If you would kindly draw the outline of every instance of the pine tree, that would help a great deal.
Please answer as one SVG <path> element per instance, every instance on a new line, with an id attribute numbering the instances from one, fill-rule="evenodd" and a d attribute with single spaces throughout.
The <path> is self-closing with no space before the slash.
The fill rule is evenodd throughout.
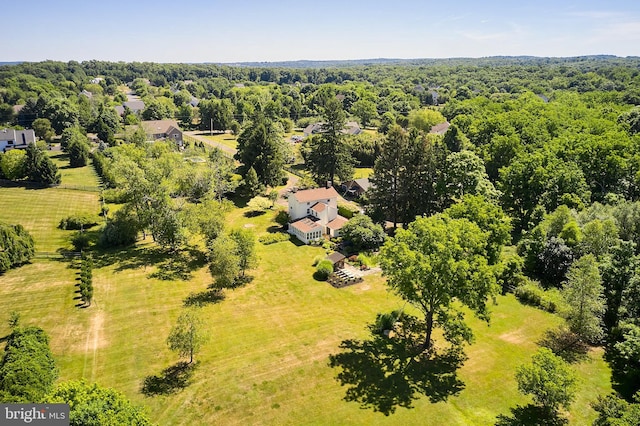
<path id="1" fill-rule="evenodd" d="M 408 135 L 400 126 L 394 125 L 390 129 L 383 143 L 380 155 L 376 161 L 374 166 L 373 173 L 370 178 L 370 200 L 375 210 L 379 211 L 383 216 L 389 219 L 393 222 L 395 228 L 399 218 L 399 207 L 401 195 L 401 180 L 405 166 L 404 159 L 408 143 Z"/>
<path id="2" fill-rule="evenodd" d="M 61 177 L 58 169 L 48 156 L 35 144 L 28 144 L 26 151 L 26 158 L 25 165 L 27 173 L 27 179 L 34 182 L 50 185 L 53 184 L 59 184 L 61 180 Z"/>
<path id="3" fill-rule="evenodd" d="M 327 181 L 334 182 L 336 174 L 342 181 L 349 180 L 353 175 L 353 167 L 354 161 L 349 147 L 342 132 L 344 128 L 346 120 L 346 115 L 339 100 L 332 98 L 325 103 L 324 116 L 325 121 L 322 126 L 322 134 L 318 137 L 312 138 L 307 167 L 311 172 L 317 183 L 324 183 Z"/>
<path id="4" fill-rule="evenodd" d="M 242 163 L 240 170 L 241 174 L 246 177 L 251 167 L 255 170 L 259 182 L 264 185 L 269 186 L 276 186 L 280 184 L 284 175 L 283 170 L 285 159 L 285 154 L 284 143 L 280 131 L 275 123 L 264 115 L 261 111 L 258 111 L 254 117 L 251 125 L 244 130 L 240 135 L 238 139 L 238 151 L 235 158 Z"/>

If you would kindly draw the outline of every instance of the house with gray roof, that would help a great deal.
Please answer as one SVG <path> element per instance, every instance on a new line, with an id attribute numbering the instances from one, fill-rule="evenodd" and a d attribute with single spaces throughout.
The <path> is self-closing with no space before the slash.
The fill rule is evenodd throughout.
<path id="1" fill-rule="evenodd" d="M 36 137 L 33 129 L 29 129 L 25 130 L 5 129 L 0 130 L 0 152 L 4 152 L 10 149 L 19 148 L 26 148 L 28 144 L 35 143 L 36 141 Z"/>
<path id="2" fill-rule="evenodd" d="M 152 140 L 166 139 L 175 141 L 179 146 L 183 146 L 183 134 L 176 121 L 167 119 L 165 120 L 160 120 L 142 121 L 141 125 L 147 135 L 147 139 Z"/>

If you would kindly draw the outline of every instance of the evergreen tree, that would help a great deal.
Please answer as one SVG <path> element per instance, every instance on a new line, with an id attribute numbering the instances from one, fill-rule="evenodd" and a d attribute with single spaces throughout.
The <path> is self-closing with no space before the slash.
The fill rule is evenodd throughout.
<path id="1" fill-rule="evenodd" d="M 384 217 L 390 219 L 393 223 L 395 228 L 400 216 L 399 210 L 402 191 L 401 190 L 403 172 L 405 167 L 404 161 L 404 157 L 407 150 L 408 140 L 408 134 L 399 126 L 393 125 L 390 129 L 382 145 L 382 149 L 380 155 L 374 165 L 373 173 L 370 178 L 371 186 L 369 190 L 369 194 L 370 201 L 375 210 L 379 211 Z"/>
<path id="2" fill-rule="evenodd" d="M 26 151 L 25 165 L 27 178 L 30 181 L 49 185 L 54 184 L 59 184 L 61 180 L 61 177 L 57 167 L 47 155 L 35 144 L 28 144 Z"/>
<path id="3" fill-rule="evenodd" d="M 310 150 L 307 161 L 307 167 L 311 172 L 317 183 L 324 183 L 327 181 L 334 182 L 336 174 L 343 181 L 349 180 L 353 175 L 353 167 L 354 161 L 348 144 L 342 132 L 344 128 L 346 120 L 346 115 L 339 100 L 335 98 L 331 98 L 325 103 L 324 114 L 324 122 L 322 126 L 322 134 L 311 139 L 310 145 Z"/>
<path id="4" fill-rule="evenodd" d="M 253 168 L 257 174 L 258 180 L 261 184 L 271 186 L 276 186 L 280 184 L 284 175 L 283 170 L 285 159 L 285 154 L 284 143 L 279 128 L 273 121 L 269 119 L 259 110 L 254 117 L 251 124 L 240 135 L 238 139 L 238 151 L 234 157 L 243 164 L 240 169 L 242 176 L 246 176 L 249 170 Z"/>

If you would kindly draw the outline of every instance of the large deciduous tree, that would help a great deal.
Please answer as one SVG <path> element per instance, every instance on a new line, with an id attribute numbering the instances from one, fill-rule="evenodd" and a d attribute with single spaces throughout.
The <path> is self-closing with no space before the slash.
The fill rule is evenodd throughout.
<path id="1" fill-rule="evenodd" d="M 574 398 L 575 392 L 576 379 L 574 374 L 566 363 L 559 357 L 554 355 L 552 351 L 546 348 L 541 348 L 532 358 L 532 363 L 528 365 L 523 365 L 519 367 L 516 373 L 516 379 L 518 383 L 518 388 L 520 392 L 526 395 L 532 395 L 534 402 L 550 412 L 556 412 L 560 406 L 567 409 Z"/>
<path id="2" fill-rule="evenodd" d="M 167 343 L 170 350 L 177 352 L 182 357 L 189 357 L 191 364 L 195 354 L 199 351 L 202 346 L 208 339 L 204 331 L 202 322 L 196 311 L 192 309 L 187 309 L 182 312 L 178 318 L 167 339 Z"/>
<path id="3" fill-rule="evenodd" d="M 356 250 L 367 249 L 377 249 L 384 241 L 386 236 L 382 227 L 380 224 L 374 224 L 372 220 L 369 216 L 363 214 L 359 214 L 350 219 L 341 229 L 341 236 L 352 244 Z"/>
<path id="4" fill-rule="evenodd" d="M 255 250 L 255 236 L 252 231 L 242 228 L 238 228 L 230 231 L 230 237 L 235 243 L 235 253 L 238 259 L 238 265 L 241 277 L 245 277 L 246 270 L 256 268 L 258 259 Z"/>
<path id="5" fill-rule="evenodd" d="M 567 319 L 569 329 L 581 339 L 589 343 L 597 343 L 603 334 L 601 325 L 605 307 L 602 282 L 595 256 L 588 254 L 574 262 L 567 274 L 567 281 L 564 285 L 562 292 L 568 306 Z"/>
<path id="6" fill-rule="evenodd" d="M 11 180 L 18 180 L 24 178 L 26 173 L 25 167 L 26 163 L 26 155 L 25 151 L 18 149 L 14 149 L 0 155 L 0 173 L 5 178 Z"/>
<path id="7" fill-rule="evenodd" d="M 419 218 L 408 226 L 407 230 L 401 230 L 382 247 L 380 255 L 382 269 L 387 276 L 388 284 L 394 292 L 421 311 L 425 318 L 426 326 L 424 342 L 421 351 L 433 349 L 432 333 L 435 327 L 442 327 L 446 339 L 455 344 L 471 340 L 471 332 L 464 323 L 462 314 L 453 302 L 458 301 L 484 320 L 489 320 L 488 300 L 497 292 L 495 276 L 487 263 L 486 256 L 487 235 L 475 224 L 466 219 L 453 219 L 443 213 L 426 218 Z"/>
<path id="8" fill-rule="evenodd" d="M 485 199 L 484 197 L 475 195 L 465 195 L 461 202 L 453 205 L 444 212 L 453 218 L 465 218 L 473 222 L 479 226 L 481 230 L 487 233 L 487 245 L 486 250 L 488 263 L 492 265 L 499 261 L 501 252 L 504 245 L 510 242 L 511 220 L 504 212 L 501 207 Z"/>
<path id="9" fill-rule="evenodd" d="M 46 398 L 48 403 L 60 403 L 69 404 L 70 408 L 69 426 L 76 426 L 117 424 L 124 425 L 148 426 L 152 424 L 143 409 L 132 404 L 125 396 L 111 388 L 105 388 L 95 384 L 89 384 L 83 381 L 67 381 L 59 384 Z"/>
<path id="10" fill-rule="evenodd" d="M 49 339 L 45 332 L 39 327 L 16 327 L 9 336 L 0 363 L 0 399 L 4 402 L 33 402 L 40 401 L 44 395 L 50 391 L 58 375 L 58 371 L 49 347 Z"/>
<path id="11" fill-rule="evenodd" d="M 27 263 L 35 254 L 34 241 L 30 234 L 20 225 L 11 225 L 0 223 L 0 274 L 11 268 Z"/>

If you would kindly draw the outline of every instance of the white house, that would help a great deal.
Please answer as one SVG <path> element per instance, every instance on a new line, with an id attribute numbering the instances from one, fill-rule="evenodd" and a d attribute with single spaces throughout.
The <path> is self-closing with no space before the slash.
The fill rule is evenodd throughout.
<path id="1" fill-rule="evenodd" d="M 5 129 L 0 130 L 0 152 L 4 152 L 8 149 L 19 148 L 26 148 L 27 144 L 35 143 L 36 139 L 35 132 L 31 129 L 23 130 Z"/>
<path id="2" fill-rule="evenodd" d="M 306 244 L 313 240 L 319 239 L 326 235 L 333 237 L 338 237 L 340 229 L 348 220 L 338 214 L 338 209 L 337 202 L 338 194 L 333 187 L 298 191 L 290 195 L 288 199 L 289 214 L 291 221 L 289 228 L 289 233 L 295 236 Z"/>

